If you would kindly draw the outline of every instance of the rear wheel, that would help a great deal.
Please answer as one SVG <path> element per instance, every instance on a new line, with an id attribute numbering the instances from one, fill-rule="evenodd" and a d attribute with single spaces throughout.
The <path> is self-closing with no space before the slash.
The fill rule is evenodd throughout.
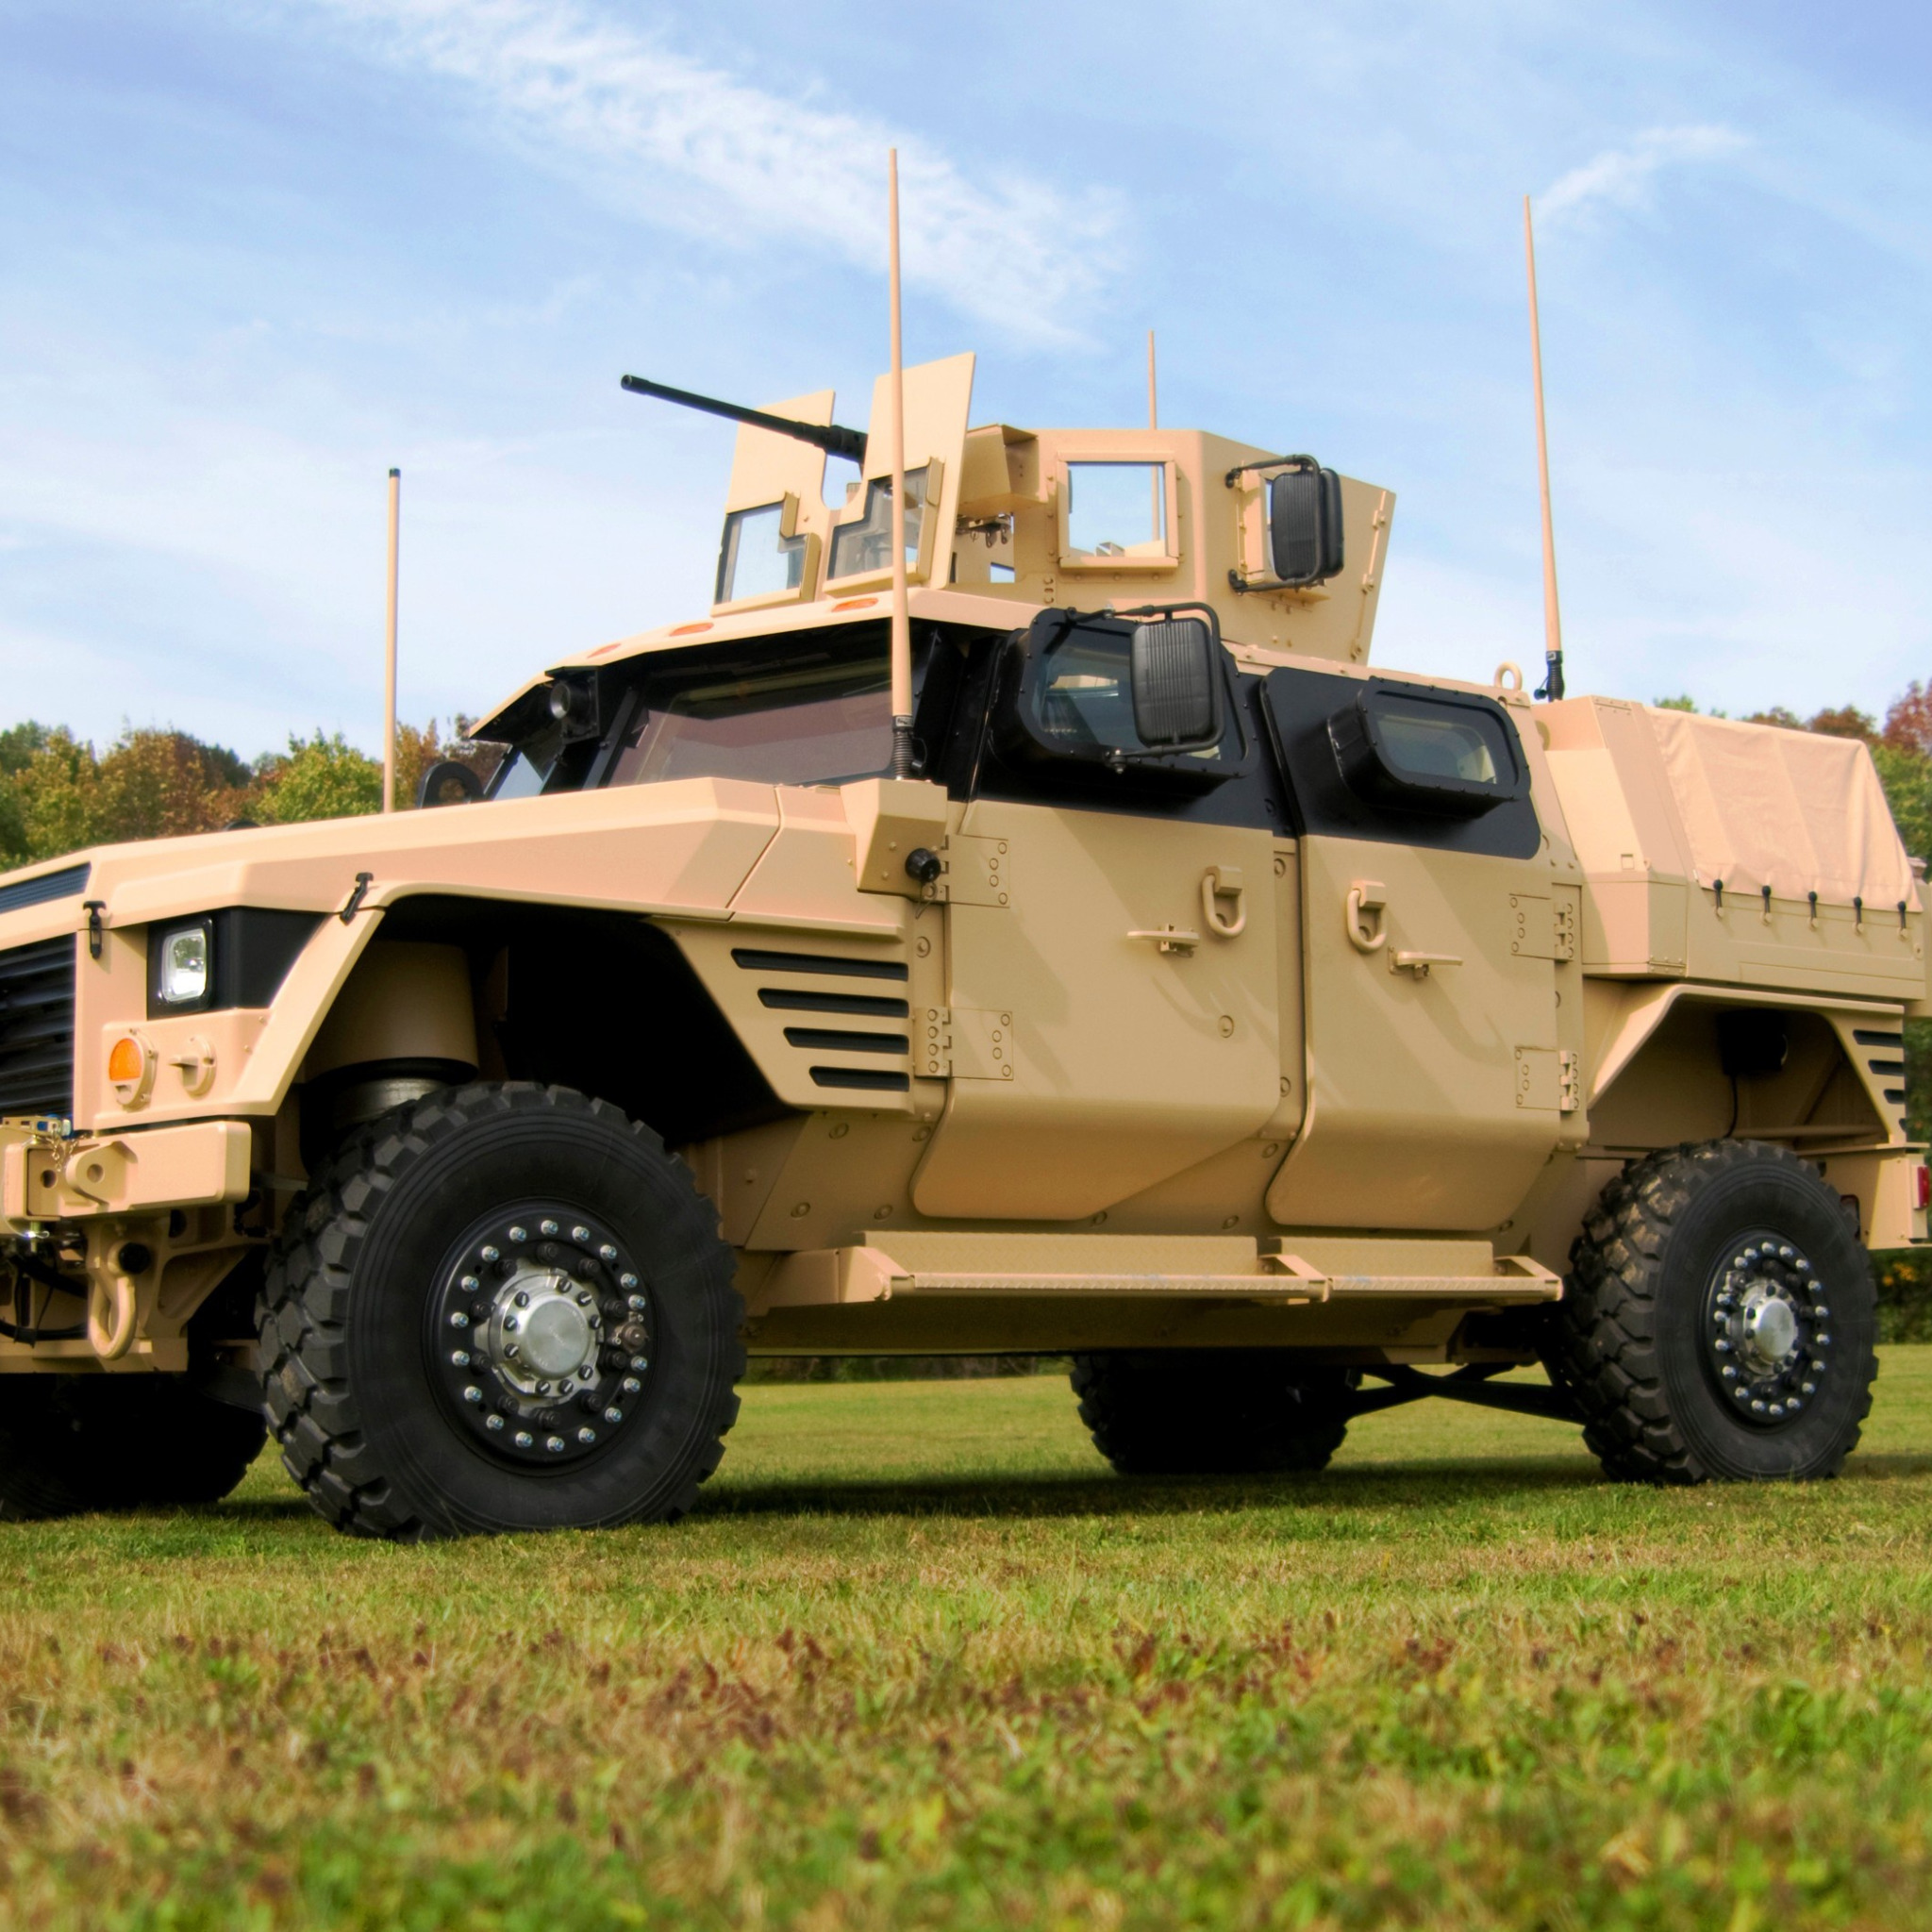
<path id="1" fill-rule="evenodd" d="M 260 1414 L 220 1404 L 175 1374 L 85 1374 L 9 1378 L 0 1389 L 0 1519 L 49 1517 L 87 1510 L 209 1504 L 234 1490 L 264 1444 L 267 1427 Z"/>
<path id="2" fill-rule="evenodd" d="M 1272 1474 L 1318 1471 L 1326 1466 L 1345 1436 L 1356 1378 L 1351 1372 L 1267 1350 L 1147 1350 L 1076 1354 L 1072 1379 L 1081 1416 L 1101 1454 L 1121 1473 L 1134 1474 Z"/>
<path id="3" fill-rule="evenodd" d="M 607 1104 L 560 1088 L 480 1083 L 430 1094 L 358 1134 L 298 1203 L 266 1278 L 259 1318 L 267 1406 L 287 1466 L 320 1511 L 341 1529 L 395 1539 L 674 1520 L 690 1508 L 738 1411 L 734 1384 L 743 1366 L 732 1253 L 717 1234 L 714 1211 L 656 1135 Z"/>
<path id="4" fill-rule="evenodd" d="M 1676 1149 L 1636 1161 L 1607 1187 L 1574 1248 L 1565 1301 L 1553 1310 L 1552 1371 L 1584 1410 L 1586 1441 L 1613 1478 L 1657 1482 L 1825 1477 L 1836 1474 L 1858 1439 L 1875 1374 L 1875 1295 L 1869 1260 L 1837 1195 L 1810 1164 L 1768 1143 L 1724 1141 Z"/>

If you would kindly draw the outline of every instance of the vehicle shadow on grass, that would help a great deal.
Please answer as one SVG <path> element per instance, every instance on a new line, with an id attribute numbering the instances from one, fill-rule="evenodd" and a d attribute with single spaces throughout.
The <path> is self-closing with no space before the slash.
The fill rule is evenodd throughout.
<path id="1" fill-rule="evenodd" d="M 833 1478 L 730 1482 L 702 1491 L 694 1516 L 912 1516 L 940 1518 L 1050 1519 L 1182 1514 L 1290 1507 L 1307 1512 L 1339 1514 L 1369 1508 L 1433 1509 L 1450 1504 L 1569 1493 L 1610 1487 L 1592 1462 L 1556 1458 L 1462 1461 L 1457 1465 L 1388 1463 L 1333 1469 L 1316 1475 L 1160 1477 L 986 1474 L 892 1480 Z"/>

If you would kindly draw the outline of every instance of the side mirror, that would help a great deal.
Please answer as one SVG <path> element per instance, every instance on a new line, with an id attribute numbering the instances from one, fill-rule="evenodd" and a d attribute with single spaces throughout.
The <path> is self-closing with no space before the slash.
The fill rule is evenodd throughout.
<path id="1" fill-rule="evenodd" d="M 1169 616 L 1136 625 L 1131 637 L 1129 660 L 1134 727 L 1142 744 L 1150 751 L 1176 753 L 1208 749 L 1218 744 L 1223 735 L 1221 651 L 1214 625 L 1198 616 Z"/>
<path id="2" fill-rule="evenodd" d="M 1340 479 L 1336 472 L 1307 462 L 1270 477 L 1267 495 L 1270 568 L 1283 585 L 1302 588 L 1332 578 L 1343 569 L 1344 538 Z"/>
<path id="3" fill-rule="evenodd" d="M 597 738 L 602 734 L 597 687 L 593 677 L 558 675 L 549 685 L 546 702 L 549 715 L 561 728 L 564 739 L 568 741 Z"/>
<path id="4" fill-rule="evenodd" d="M 418 806 L 423 808 L 475 802 L 484 795 L 482 779 L 472 767 L 458 760 L 443 759 L 433 764 L 425 772 L 419 788 Z"/>

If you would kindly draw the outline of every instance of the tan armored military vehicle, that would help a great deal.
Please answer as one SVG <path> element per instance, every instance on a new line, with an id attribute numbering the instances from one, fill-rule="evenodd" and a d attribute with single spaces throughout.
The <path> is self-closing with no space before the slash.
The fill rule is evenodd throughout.
<path id="1" fill-rule="evenodd" d="M 507 748 L 485 796 L 450 808 L 101 849 L 0 879 L 0 1496 L 13 1513 L 223 1494 L 272 1429 L 293 1476 L 334 1524 L 391 1538 L 677 1516 L 717 1462 L 751 1353 L 1064 1352 L 1099 1447 L 1124 1472 L 1318 1469 L 1355 1413 L 1430 1394 L 1574 1419 L 1612 1475 L 1667 1481 L 1830 1474 L 1856 1441 L 1874 1373 L 1871 1248 L 1925 1239 L 1926 1171 L 1904 1123 L 1902 1020 L 1928 1009 L 1924 899 L 1862 746 L 1594 698 L 1536 704 L 1507 669 L 1481 687 L 1369 668 L 1393 498 L 1307 459 L 1191 431 L 969 428 L 970 357 L 907 372 L 904 529 L 915 689 L 911 776 L 893 776 L 888 641 L 893 518 L 885 453 L 834 424 L 829 393 L 741 418 L 710 611 L 561 660 L 498 708 L 477 734 Z M 858 481 L 826 496 L 827 453 L 858 462 Z M 1495 1378 L 1541 1360 L 1551 1387 Z"/>

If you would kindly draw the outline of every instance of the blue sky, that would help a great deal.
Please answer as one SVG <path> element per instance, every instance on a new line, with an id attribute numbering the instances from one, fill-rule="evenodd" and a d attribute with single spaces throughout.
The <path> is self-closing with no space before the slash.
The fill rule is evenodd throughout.
<path id="1" fill-rule="evenodd" d="M 1302 449 L 1399 493 L 1376 658 L 1473 678 L 1541 653 L 1541 595 L 1519 197 L 1536 195 L 1558 548 L 1573 687 L 1728 708 L 1884 701 L 1932 666 L 1928 327 L 1932 308 L 1932 23 L 1905 6 L 1543 5 L 1071 4 L 1033 9 L 833 8 L 648 6 L 631 0 L 0 0 L 0 723 L 32 714 L 108 739 L 124 724 L 178 724 L 255 753 L 319 724 L 372 745 L 379 734 L 384 474 L 405 470 L 404 713 L 474 711 L 562 653 L 703 608 L 731 441 L 726 426 L 621 395 L 624 370 L 755 401 L 836 383 L 851 421 L 884 357 L 882 158 L 896 141 L 905 167 L 909 357 L 979 350 L 975 417 L 1028 424 L 1132 423 L 1143 408 L 1142 332 L 1158 330 L 1163 420 Z"/>

